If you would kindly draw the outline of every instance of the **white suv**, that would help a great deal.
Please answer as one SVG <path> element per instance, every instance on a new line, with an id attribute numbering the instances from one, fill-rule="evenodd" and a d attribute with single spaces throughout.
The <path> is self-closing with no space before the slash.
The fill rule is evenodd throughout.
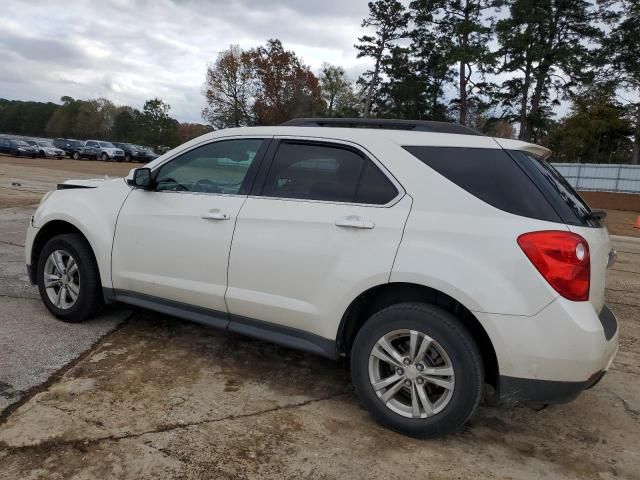
<path id="1" fill-rule="evenodd" d="M 617 350 L 617 320 L 604 304 L 605 270 L 615 256 L 600 212 L 592 211 L 546 160 L 548 149 L 518 141 L 486 137 L 464 127 L 434 122 L 300 119 L 281 126 L 228 129 L 201 136 L 132 171 L 126 179 L 66 182 L 44 198 L 33 218 L 26 238 L 26 263 L 47 308 L 60 319 L 76 323 L 93 316 L 104 302 L 119 301 L 330 357 L 349 356 L 353 383 L 362 402 L 379 423 L 417 438 L 441 435 L 457 430 L 471 417 L 487 384 L 503 401 L 567 402 L 597 382 L 608 369 Z"/>

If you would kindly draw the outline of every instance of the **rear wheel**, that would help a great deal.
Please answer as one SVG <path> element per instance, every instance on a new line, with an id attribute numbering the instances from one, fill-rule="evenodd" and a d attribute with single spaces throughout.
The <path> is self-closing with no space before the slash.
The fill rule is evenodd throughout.
<path id="1" fill-rule="evenodd" d="M 90 247 L 85 239 L 80 234 L 63 234 L 54 237 L 46 243 L 38 258 L 37 269 L 37 281 L 40 295 L 45 305 L 51 313 L 61 320 L 68 322 L 80 322 L 93 316 L 100 310 L 103 304 L 103 300 L 97 265 Z"/>
<path id="2" fill-rule="evenodd" d="M 480 400 L 484 376 L 480 352 L 471 335 L 456 317 L 444 310 L 433 305 L 418 303 L 402 303 L 388 307 L 373 315 L 358 332 L 351 353 L 351 368 L 353 384 L 361 401 L 374 418 L 384 426 L 414 437 L 425 438 L 446 435 L 460 429 L 474 412 Z"/>
<path id="3" fill-rule="evenodd" d="M 80 159 L 80 155 L 79 152 L 73 152 L 72 158 L 75 160 L 79 160 Z"/>

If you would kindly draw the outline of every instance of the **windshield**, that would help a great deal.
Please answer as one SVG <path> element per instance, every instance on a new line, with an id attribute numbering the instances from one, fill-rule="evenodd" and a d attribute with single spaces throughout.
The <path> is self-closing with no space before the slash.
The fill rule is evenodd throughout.
<path id="1" fill-rule="evenodd" d="M 20 140 L 16 140 L 15 143 L 18 146 L 29 146 L 29 144 L 28 144 L 24 141 Z"/>
<path id="2" fill-rule="evenodd" d="M 45 147 L 53 148 L 53 146 L 51 142 L 47 141 L 38 141 L 36 142 L 38 146 Z"/>
<path id="3" fill-rule="evenodd" d="M 101 141 L 103 142 L 98 142 L 101 147 L 106 148 L 115 148 L 113 144 L 109 142 L 107 142 Z"/>

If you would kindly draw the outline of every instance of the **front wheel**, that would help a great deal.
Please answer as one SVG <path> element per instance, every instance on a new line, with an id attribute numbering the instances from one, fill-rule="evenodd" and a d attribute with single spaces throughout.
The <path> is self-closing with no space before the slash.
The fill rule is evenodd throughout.
<path id="1" fill-rule="evenodd" d="M 47 309 L 59 319 L 68 322 L 80 322 L 93 316 L 100 310 L 103 304 L 103 300 L 97 264 L 90 247 L 86 240 L 79 234 L 61 234 L 50 239 L 45 245 L 38 258 L 37 267 L 37 282 L 40 295 Z"/>
<path id="2" fill-rule="evenodd" d="M 75 160 L 79 160 L 80 159 L 80 155 L 79 152 L 73 152 L 72 158 Z"/>
<path id="3" fill-rule="evenodd" d="M 412 302 L 393 305 L 374 314 L 359 331 L 354 342 L 351 354 L 351 371 L 353 384 L 361 401 L 374 418 L 384 426 L 413 437 L 426 438 L 442 436 L 459 430 L 474 412 L 481 398 L 484 375 L 481 354 L 471 335 L 461 322 L 450 313 L 433 305 Z"/>
<path id="4" fill-rule="evenodd" d="M 106 153 L 102 153 L 100 159 L 101 157 L 101 160 L 106 162 L 107 160 L 108 162 L 109 158 L 107 154 Z"/>

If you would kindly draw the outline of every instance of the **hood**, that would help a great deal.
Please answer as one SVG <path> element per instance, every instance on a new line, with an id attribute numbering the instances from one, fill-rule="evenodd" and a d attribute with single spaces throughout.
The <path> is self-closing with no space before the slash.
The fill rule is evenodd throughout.
<path id="1" fill-rule="evenodd" d="M 106 176 L 101 179 L 86 179 L 68 180 L 58 185 L 58 189 L 83 188 L 94 188 L 98 187 L 106 181 L 112 180 Z"/>

